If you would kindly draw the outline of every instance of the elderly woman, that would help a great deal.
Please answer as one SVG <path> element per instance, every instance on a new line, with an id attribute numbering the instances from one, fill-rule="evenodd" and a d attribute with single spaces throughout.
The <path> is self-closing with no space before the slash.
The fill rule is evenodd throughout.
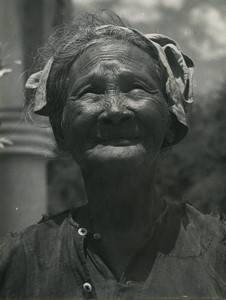
<path id="1" fill-rule="evenodd" d="M 31 75 L 26 86 L 34 90 L 33 111 L 38 114 L 48 116 L 58 145 L 61 149 L 70 153 L 81 168 L 88 198 L 88 203 L 82 207 L 48 218 L 16 235 L 3 241 L 0 252 L 0 294 L 2 298 L 95 299 L 110 299 L 215 298 L 226 298 L 226 290 L 224 224 L 216 218 L 203 215 L 188 204 L 176 204 L 167 202 L 158 195 L 155 184 L 156 164 L 161 151 L 179 142 L 187 133 L 186 112 L 190 109 L 192 102 L 192 83 L 193 61 L 182 53 L 176 43 L 166 36 L 153 34 L 143 34 L 135 29 L 125 26 L 117 16 L 109 18 L 88 14 L 59 31 L 53 36 L 49 44 L 50 56 L 42 71 Z"/>

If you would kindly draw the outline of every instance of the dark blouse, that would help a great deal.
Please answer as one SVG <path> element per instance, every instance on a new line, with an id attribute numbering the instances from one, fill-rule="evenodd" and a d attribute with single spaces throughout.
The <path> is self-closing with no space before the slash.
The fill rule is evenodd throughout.
<path id="1" fill-rule="evenodd" d="M 24 230 L 20 233 L 4 239 L 0 246 L 0 298 L 55 299 L 141 299 L 215 299 L 226 298 L 226 270 L 225 223 L 217 218 L 208 215 L 204 215 L 188 204 L 178 205 L 170 203 L 162 222 L 143 244 L 138 252 L 131 261 L 120 278 L 116 278 L 111 270 L 105 262 L 104 255 L 101 251 L 101 235 L 97 233 L 92 233 L 81 227 L 75 221 L 76 215 L 69 212 L 49 218 Z"/>

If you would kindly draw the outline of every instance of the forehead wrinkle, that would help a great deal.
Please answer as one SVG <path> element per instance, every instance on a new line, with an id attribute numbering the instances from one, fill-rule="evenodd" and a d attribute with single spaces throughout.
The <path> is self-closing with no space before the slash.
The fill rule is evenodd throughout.
<path id="1" fill-rule="evenodd" d="M 153 80 L 153 79 L 158 80 L 157 75 L 155 63 L 153 58 L 143 50 L 136 46 L 128 42 L 124 43 L 117 41 L 117 43 L 105 44 L 104 43 L 92 45 L 83 52 L 74 63 L 71 68 L 72 73 L 72 79 L 74 82 L 78 80 L 85 75 L 99 76 L 101 78 L 106 81 L 110 81 L 118 79 L 118 75 L 124 71 L 131 71 L 136 74 L 137 73 L 143 74 L 142 78 L 143 77 L 148 77 Z"/>
<path id="2" fill-rule="evenodd" d="M 132 63 L 137 60 L 136 54 L 138 50 L 151 59 L 148 53 L 137 46 L 127 41 L 112 40 L 110 41 L 99 41 L 95 44 L 88 46 L 80 55 L 76 60 L 75 63 L 78 64 L 78 67 L 81 67 L 81 71 L 86 69 L 93 65 L 98 64 L 98 62 L 116 60 L 122 63 L 126 61 L 127 65 L 129 61 Z"/>
<path id="3" fill-rule="evenodd" d="M 117 59 L 116 59 L 114 54 L 112 53 L 98 53 L 97 55 L 93 55 L 89 56 L 85 60 L 81 60 L 81 56 L 79 61 L 78 62 L 78 72 L 85 71 L 87 72 L 92 71 L 99 74 L 101 72 L 106 73 L 113 71 L 114 73 L 117 69 L 118 72 L 119 67 L 123 64 L 123 60 L 122 57 L 117 57 Z"/>

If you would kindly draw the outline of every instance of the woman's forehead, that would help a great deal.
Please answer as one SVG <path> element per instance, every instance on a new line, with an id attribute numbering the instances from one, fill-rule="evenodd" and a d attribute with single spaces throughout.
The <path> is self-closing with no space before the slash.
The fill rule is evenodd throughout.
<path id="1" fill-rule="evenodd" d="M 130 42 L 124 41 L 113 40 L 106 42 L 98 43 L 87 48 L 76 60 L 73 64 L 71 68 L 69 78 L 69 83 L 71 80 L 73 81 L 89 74 L 97 74 L 101 76 L 106 76 L 114 74 L 116 75 L 121 72 L 129 71 L 134 73 L 138 72 L 144 75 L 149 76 L 154 73 L 156 73 L 156 65 L 153 58 L 146 52 Z"/>

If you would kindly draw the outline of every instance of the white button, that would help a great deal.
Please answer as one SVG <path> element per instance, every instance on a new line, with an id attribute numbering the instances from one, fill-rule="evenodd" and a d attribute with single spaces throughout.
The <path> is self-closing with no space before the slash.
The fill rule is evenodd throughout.
<path id="1" fill-rule="evenodd" d="M 101 239 L 101 235 L 98 233 L 94 233 L 93 236 L 94 239 L 97 240 Z"/>
<path id="2" fill-rule="evenodd" d="M 86 236 L 87 235 L 87 231 L 86 228 L 79 228 L 78 230 L 78 234 L 81 236 Z"/>
<path id="3" fill-rule="evenodd" d="M 83 284 L 83 288 L 85 292 L 90 293 L 92 291 L 92 287 L 90 283 L 87 282 Z"/>

